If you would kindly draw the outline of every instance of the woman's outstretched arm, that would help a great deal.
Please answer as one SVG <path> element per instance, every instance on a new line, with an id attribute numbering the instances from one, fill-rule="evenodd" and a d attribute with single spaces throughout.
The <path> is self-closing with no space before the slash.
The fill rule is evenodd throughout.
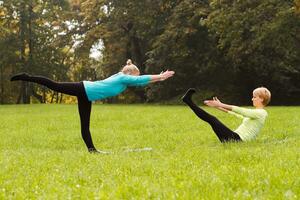
<path id="1" fill-rule="evenodd" d="M 214 107 L 225 112 L 232 111 L 233 105 L 225 104 L 220 101 L 217 97 L 213 97 L 213 100 L 208 100 L 204 101 L 205 104 L 210 107 Z"/>
<path id="2" fill-rule="evenodd" d="M 205 104 L 211 107 L 214 107 L 221 110 L 227 110 L 227 112 L 232 111 L 238 114 L 244 116 L 242 117 L 255 118 L 259 118 L 265 113 L 263 113 L 258 109 L 254 109 L 242 108 L 237 106 L 225 104 L 219 101 L 217 97 L 214 97 L 213 100 L 208 100 L 204 101 Z"/>
<path id="3" fill-rule="evenodd" d="M 159 81 L 163 81 L 173 76 L 175 73 L 176 72 L 172 71 L 166 70 L 168 71 L 163 72 L 158 75 L 150 75 L 151 78 L 150 83 L 158 82 Z"/>
<path id="4" fill-rule="evenodd" d="M 176 73 L 173 71 L 168 71 L 167 69 L 167 71 L 160 73 L 162 74 L 154 75 L 124 75 L 122 78 L 122 82 L 128 85 L 129 86 L 144 86 L 150 83 L 158 82 L 159 81 L 163 81 L 173 76 Z"/>

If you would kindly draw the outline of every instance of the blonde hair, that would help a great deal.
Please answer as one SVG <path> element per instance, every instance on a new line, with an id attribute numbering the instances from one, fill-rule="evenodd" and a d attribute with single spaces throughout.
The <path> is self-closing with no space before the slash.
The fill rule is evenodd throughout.
<path id="1" fill-rule="evenodd" d="M 259 87 L 257 88 L 252 92 L 258 95 L 259 97 L 263 99 L 263 102 L 262 102 L 264 106 L 267 106 L 269 103 L 271 99 L 271 93 L 267 88 L 263 87 Z"/>
<path id="2" fill-rule="evenodd" d="M 132 60 L 130 59 L 129 58 L 126 62 L 127 65 L 132 65 Z"/>
<path id="3" fill-rule="evenodd" d="M 129 59 L 126 61 L 126 65 L 122 68 L 121 72 L 123 72 L 125 74 L 129 74 L 129 75 L 133 73 L 134 72 L 139 72 L 139 71 L 138 67 L 133 64 L 132 65 L 132 61 L 133 60 Z"/>

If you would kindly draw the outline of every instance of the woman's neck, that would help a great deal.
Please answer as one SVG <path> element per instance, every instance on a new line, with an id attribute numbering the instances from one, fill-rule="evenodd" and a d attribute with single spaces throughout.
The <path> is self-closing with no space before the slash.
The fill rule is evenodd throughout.
<path id="1" fill-rule="evenodd" d="M 258 109 L 262 109 L 266 106 L 260 105 L 259 105 L 254 108 Z"/>

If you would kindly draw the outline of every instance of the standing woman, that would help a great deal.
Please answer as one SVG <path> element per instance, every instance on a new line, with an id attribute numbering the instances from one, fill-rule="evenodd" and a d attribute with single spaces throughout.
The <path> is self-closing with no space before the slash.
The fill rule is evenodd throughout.
<path id="1" fill-rule="evenodd" d="M 159 81 L 163 81 L 173 76 L 175 72 L 173 71 L 168 71 L 168 70 L 157 75 L 140 75 L 139 69 L 134 65 L 133 65 L 131 60 L 129 59 L 126 64 L 119 73 L 117 73 L 103 80 L 97 81 L 67 82 L 56 82 L 52 80 L 45 77 L 41 76 L 30 75 L 26 73 L 22 73 L 15 75 L 11 77 L 11 81 L 15 81 L 19 80 L 37 83 L 45 86 L 55 91 L 77 97 L 79 114 L 80 115 L 81 131 L 82 137 L 87 147 L 89 152 L 94 153 L 106 153 L 106 152 L 97 150 L 94 145 L 92 139 L 90 131 L 90 118 L 92 101 L 99 100 L 118 95 L 125 90 L 129 86 L 144 86 L 150 83 L 158 82 Z"/>

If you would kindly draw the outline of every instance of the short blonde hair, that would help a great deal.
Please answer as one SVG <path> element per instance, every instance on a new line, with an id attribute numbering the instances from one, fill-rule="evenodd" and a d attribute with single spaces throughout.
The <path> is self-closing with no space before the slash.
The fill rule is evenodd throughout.
<path id="1" fill-rule="evenodd" d="M 123 72 L 125 74 L 131 74 L 135 71 L 140 72 L 138 68 L 138 67 L 133 64 L 132 63 L 131 59 L 128 59 L 125 66 L 122 68 L 121 72 Z"/>
<path id="2" fill-rule="evenodd" d="M 259 87 L 257 88 L 252 92 L 258 95 L 259 97 L 263 99 L 263 102 L 262 102 L 264 106 L 267 106 L 269 103 L 271 99 L 271 93 L 267 88 L 263 87 Z"/>

